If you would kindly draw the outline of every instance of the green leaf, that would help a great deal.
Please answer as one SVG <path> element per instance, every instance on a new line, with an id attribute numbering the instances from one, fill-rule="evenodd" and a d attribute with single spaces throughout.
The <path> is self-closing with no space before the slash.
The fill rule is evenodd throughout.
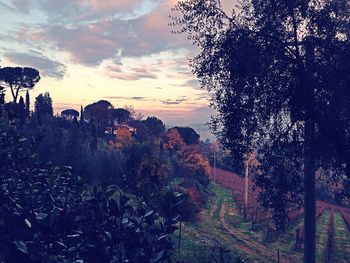
<path id="1" fill-rule="evenodd" d="M 30 228 L 32 227 L 31 222 L 27 219 L 24 220 L 24 221 L 26 225 Z"/>
<path id="2" fill-rule="evenodd" d="M 18 250 L 26 254 L 28 253 L 26 242 L 25 244 L 23 241 L 17 240 L 13 242 L 15 245 L 17 249 Z"/>
<path id="3" fill-rule="evenodd" d="M 108 238 L 108 239 L 112 240 L 112 236 L 110 232 L 106 231 L 105 232 L 105 233 Z"/>
<path id="4" fill-rule="evenodd" d="M 40 213 L 36 214 L 36 219 L 39 220 L 45 219 L 48 215 L 49 214 L 43 213 Z"/>
<path id="5" fill-rule="evenodd" d="M 158 262 L 161 260 L 164 255 L 165 251 L 163 250 L 161 250 L 161 251 L 154 255 L 150 260 L 151 263 Z"/>

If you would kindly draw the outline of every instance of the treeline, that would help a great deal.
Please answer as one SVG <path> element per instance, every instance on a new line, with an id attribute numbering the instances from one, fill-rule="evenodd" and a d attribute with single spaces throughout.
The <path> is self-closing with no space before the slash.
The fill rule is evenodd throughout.
<path id="1" fill-rule="evenodd" d="M 73 109 L 65 109 L 58 115 L 54 115 L 52 98 L 49 93 L 40 94 L 35 100 L 33 110 L 30 109 L 29 83 L 25 98 L 20 96 L 21 88 L 12 102 L 4 102 L 4 85 L 0 91 L 0 227 L 1 237 L 0 260 L 6 262 L 163 262 L 170 261 L 173 253 L 173 235 L 179 221 L 188 220 L 195 220 L 202 206 L 206 204 L 208 194 L 207 187 L 210 170 L 209 162 L 202 152 L 203 148 L 208 146 L 200 142 L 200 136 L 190 127 L 174 127 L 167 130 L 163 122 L 155 117 L 140 118 L 131 108 L 116 107 L 106 100 L 101 100 L 81 108 L 80 112 Z M 17 74 L 26 74 L 23 70 Z M 4 79 L 0 72 L 3 84 Z"/>

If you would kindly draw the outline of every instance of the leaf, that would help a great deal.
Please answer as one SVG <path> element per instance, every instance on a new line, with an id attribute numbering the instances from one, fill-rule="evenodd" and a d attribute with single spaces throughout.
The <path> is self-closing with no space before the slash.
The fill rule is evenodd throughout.
<path id="1" fill-rule="evenodd" d="M 154 214 L 154 211 L 152 210 L 148 211 L 147 211 L 145 215 L 144 216 L 144 217 L 148 217 L 153 214 Z"/>
<path id="2" fill-rule="evenodd" d="M 27 219 L 24 220 L 24 221 L 26 225 L 30 228 L 32 227 L 32 226 L 31 222 Z"/>
<path id="3" fill-rule="evenodd" d="M 43 213 L 40 213 L 36 214 L 36 219 L 39 220 L 45 219 L 48 215 L 49 214 Z"/>
<path id="4" fill-rule="evenodd" d="M 75 238 L 80 236 L 80 234 L 74 234 L 70 235 L 67 235 L 67 238 Z"/>
<path id="5" fill-rule="evenodd" d="M 23 241 L 17 240 L 13 242 L 15 245 L 17 249 L 18 250 L 26 254 L 28 253 L 26 242 L 25 244 Z"/>
<path id="6" fill-rule="evenodd" d="M 155 262 L 159 262 L 162 258 L 164 256 L 165 250 L 161 250 L 161 251 L 154 255 L 150 260 L 151 263 Z"/>
<path id="7" fill-rule="evenodd" d="M 112 236 L 110 232 L 106 231 L 105 232 L 105 233 L 109 240 L 112 240 Z"/>

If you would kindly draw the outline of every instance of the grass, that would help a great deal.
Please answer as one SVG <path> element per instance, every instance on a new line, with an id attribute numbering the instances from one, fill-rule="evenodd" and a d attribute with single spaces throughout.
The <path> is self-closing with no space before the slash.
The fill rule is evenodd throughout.
<path id="1" fill-rule="evenodd" d="M 337 255 L 334 260 L 335 260 L 335 263 L 349 263 L 350 261 L 350 234 L 340 213 L 335 213 L 334 217 L 335 231 L 335 255 Z"/>
<path id="2" fill-rule="evenodd" d="M 200 221 L 192 223 L 187 222 L 183 224 L 183 238 L 180 253 L 176 254 L 173 261 L 186 262 L 213 262 L 212 257 L 218 247 L 224 247 L 228 248 L 236 255 L 248 260 L 247 262 L 272 263 L 277 261 L 277 250 L 280 250 L 280 258 L 282 263 L 292 262 L 293 263 L 302 262 L 302 251 L 295 251 L 294 248 L 296 229 L 302 222 L 302 218 L 285 232 L 278 235 L 272 240 L 267 240 L 265 237 L 266 228 L 263 223 L 259 229 L 251 230 L 252 224 L 250 219 L 244 219 L 242 215 L 238 213 L 237 203 L 232 198 L 231 191 L 214 184 L 212 184 L 208 187 L 213 194 L 210 198 L 206 207 L 200 214 Z M 350 262 L 350 234 L 347 230 L 340 214 L 335 213 L 335 226 L 336 254 L 337 262 Z M 326 248 L 327 236 L 327 228 L 329 216 L 329 211 L 325 211 L 323 215 L 318 219 L 317 226 L 317 262 L 324 262 L 324 252 Z"/>
<path id="3" fill-rule="evenodd" d="M 316 233 L 316 261 L 319 262 L 325 262 L 325 256 L 327 241 L 327 231 L 329 218 L 330 214 L 329 210 L 326 210 L 320 217 L 317 222 Z"/>

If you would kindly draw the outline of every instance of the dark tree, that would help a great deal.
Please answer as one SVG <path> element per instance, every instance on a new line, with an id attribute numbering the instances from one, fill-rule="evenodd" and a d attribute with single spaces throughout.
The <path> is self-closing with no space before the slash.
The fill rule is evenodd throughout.
<path id="1" fill-rule="evenodd" d="M 80 113 L 80 124 L 84 124 L 84 120 L 85 122 L 84 117 L 84 110 L 83 106 L 81 106 Z"/>
<path id="2" fill-rule="evenodd" d="M 342 0 L 301 1 L 263 0 L 243 1 L 228 14 L 223 11 L 219 1 L 194 0 L 196 1 L 181 1 L 174 10 L 182 13 L 181 17 L 174 17 L 174 24 L 182 26 L 178 32 L 187 32 L 195 45 L 199 46 L 200 52 L 192 61 L 193 71 L 200 80 L 202 87 L 207 88 L 213 95 L 213 106 L 218 110 L 218 116 L 212 122 L 214 130 L 222 129 L 222 142 L 232 153 L 235 161 L 241 165 L 245 154 L 258 146 L 265 154 L 276 153 L 276 149 L 286 144 L 301 144 L 304 150 L 298 153 L 304 164 L 299 166 L 304 176 L 304 224 L 305 228 L 304 249 L 304 263 L 315 263 L 315 172 L 317 165 L 336 160 L 333 164 L 345 164 L 349 176 L 350 166 L 350 128 L 350 73 L 350 22 L 349 1 Z M 279 151 L 279 158 L 288 158 L 287 151 Z M 269 166 L 277 167 L 277 158 Z M 281 187 L 275 191 L 285 191 Z M 327 150 L 320 151 L 320 147 Z"/>
<path id="3" fill-rule="evenodd" d="M 36 97 L 35 102 L 35 114 L 39 116 L 43 116 L 45 115 L 49 116 L 53 116 L 53 111 L 52 98 L 51 98 L 49 93 L 47 92 L 43 93 L 45 94 L 40 94 Z"/>
<path id="4" fill-rule="evenodd" d="M 105 100 L 100 100 L 100 101 L 87 105 L 84 110 L 84 115 L 88 117 L 88 121 L 90 122 L 94 122 L 95 126 L 96 124 L 96 129 L 100 132 L 104 130 L 107 126 L 109 121 L 109 112 L 112 108 L 113 110 L 113 105 L 109 102 Z"/>
<path id="5" fill-rule="evenodd" d="M 20 120 L 21 123 L 23 124 L 26 118 L 26 112 L 24 100 L 22 96 L 21 96 L 18 103 L 18 116 Z"/>
<path id="6" fill-rule="evenodd" d="M 129 120 L 131 115 L 129 111 L 125 109 L 121 108 L 116 108 L 118 109 L 111 109 L 110 112 L 111 118 L 114 122 L 115 119 L 118 123 L 119 124 L 125 124 Z"/>
<path id="7" fill-rule="evenodd" d="M 30 98 L 29 91 L 27 91 L 26 94 L 25 104 L 26 116 L 29 117 L 30 115 Z"/>
<path id="8" fill-rule="evenodd" d="M 79 113 L 77 110 L 73 109 L 66 109 L 61 112 L 61 116 L 65 117 L 69 119 L 71 119 L 78 118 L 80 114 Z"/>
<path id="9" fill-rule="evenodd" d="M 147 119 L 142 121 L 145 125 L 155 137 L 161 137 L 164 133 L 165 135 L 165 126 L 163 122 L 159 119 L 155 117 L 148 117 Z"/>
<path id="10" fill-rule="evenodd" d="M 174 127 L 171 129 L 176 129 L 179 133 L 183 139 L 186 144 L 188 145 L 195 144 L 199 142 L 200 135 L 192 128 L 188 127 Z"/>
<path id="11" fill-rule="evenodd" d="M 33 68 L 23 67 L 25 68 L 17 67 L 6 67 L 0 69 L 0 85 L 5 88 L 10 88 L 13 99 L 13 102 L 17 102 L 18 95 L 21 90 L 32 89 L 40 79 L 39 71 Z"/>

